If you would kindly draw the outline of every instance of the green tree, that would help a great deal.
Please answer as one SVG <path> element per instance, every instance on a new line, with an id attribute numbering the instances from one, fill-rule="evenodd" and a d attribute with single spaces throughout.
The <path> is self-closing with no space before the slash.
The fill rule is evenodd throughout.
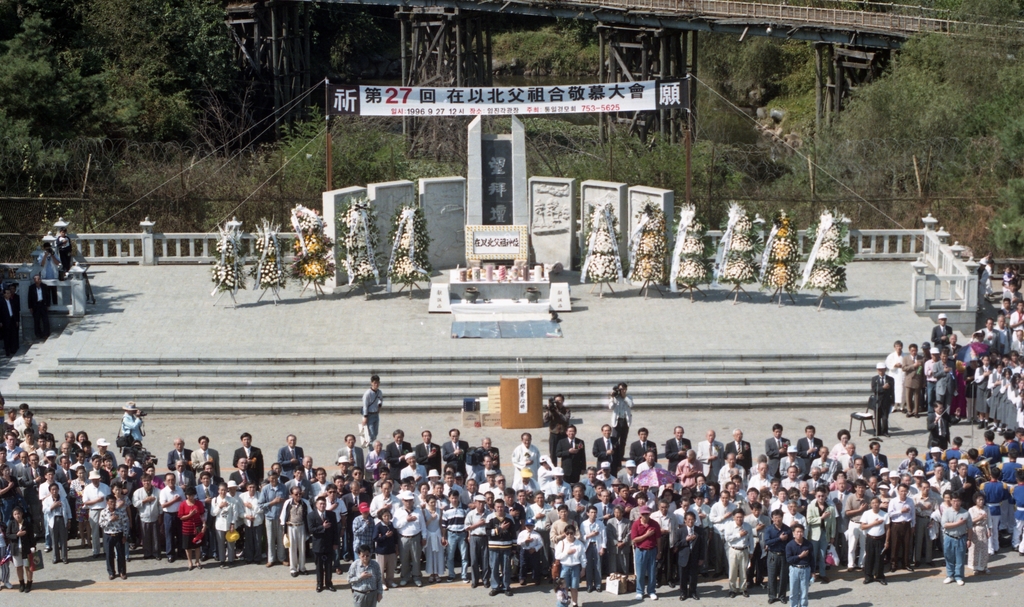
<path id="1" fill-rule="evenodd" d="M 1015 256 L 1024 254 L 1024 179 L 1011 179 L 999 193 L 999 203 L 1003 208 L 993 219 L 990 225 L 993 243 L 998 249 Z"/>

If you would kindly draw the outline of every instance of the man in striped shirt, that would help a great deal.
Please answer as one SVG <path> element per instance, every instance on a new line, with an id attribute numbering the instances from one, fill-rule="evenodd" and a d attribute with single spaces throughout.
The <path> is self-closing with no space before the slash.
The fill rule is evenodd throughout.
<path id="1" fill-rule="evenodd" d="M 469 550 L 466 526 L 466 510 L 462 505 L 460 492 L 452 489 L 449 493 L 449 508 L 443 512 L 441 521 L 442 537 L 442 544 L 446 547 L 447 555 L 448 582 L 453 582 L 455 574 L 455 555 L 457 551 L 460 555 L 462 568 L 461 580 L 466 583 L 470 582 L 468 574 L 469 564 Z"/>
<path id="2" fill-rule="evenodd" d="M 495 596 L 503 590 L 506 596 L 512 597 L 511 585 L 511 554 L 516 541 L 518 529 L 514 520 L 506 515 L 504 499 L 494 501 L 494 515 L 488 519 L 486 526 L 490 559 L 491 579 L 491 588 L 489 596 Z"/>

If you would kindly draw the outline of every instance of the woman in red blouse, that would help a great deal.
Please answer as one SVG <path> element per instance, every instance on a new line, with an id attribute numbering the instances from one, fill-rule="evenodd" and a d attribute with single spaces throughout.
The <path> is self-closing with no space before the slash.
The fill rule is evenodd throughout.
<path id="1" fill-rule="evenodd" d="M 205 510 L 202 502 L 197 499 L 197 492 L 194 486 L 189 486 L 185 491 L 186 501 L 179 506 L 178 516 L 181 521 L 182 545 L 189 563 L 189 571 L 193 570 L 197 565 L 201 570 L 202 564 L 200 559 L 201 537 L 206 530 L 205 521 Z M 197 535 L 200 539 L 197 543 Z M 196 562 L 193 563 L 193 556 Z"/>

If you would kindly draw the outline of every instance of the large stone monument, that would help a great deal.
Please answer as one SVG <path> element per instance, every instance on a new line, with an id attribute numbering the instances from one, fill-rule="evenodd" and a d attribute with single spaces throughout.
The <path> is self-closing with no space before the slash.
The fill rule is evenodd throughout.
<path id="1" fill-rule="evenodd" d="M 582 224 L 580 245 L 581 249 L 581 260 L 585 257 L 587 244 L 589 236 L 589 224 L 592 213 L 595 206 L 611 203 L 613 212 L 618 224 L 620 250 L 624 258 L 628 258 L 628 221 L 626 221 L 627 207 L 627 184 L 595 180 L 588 180 L 581 183 L 580 192 L 582 215 Z"/>
<path id="2" fill-rule="evenodd" d="M 468 126 L 467 206 L 465 219 L 466 225 L 528 225 L 528 219 L 525 132 L 523 124 L 513 116 L 511 134 L 483 134 L 482 117 L 478 115 Z"/>
<path id="3" fill-rule="evenodd" d="M 466 265 L 464 220 L 466 211 L 466 179 L 462 177 L 445 177 L 443 178 L 424 178 L 419 180 L 419 200 L 425 216 L 428 234 L 430 238 L 429 260 L 435 271 L 443 270 Z"/>
<path id="4" fill-rule="evenodd" d="M 668 229 L 668 248 L 671 252 L 674 221 L 674 192 L 670 190 L 641 186 L 633 186 L 628 188 L 628 229 L 627 238 L 638 226 L 637 214 L 645 205 L 650 204 L 664 212 Z"/>
<path id="5" fill-rule="evenodd" d="M 322 193 L 322 207 L 324 222 L 324 234 L 336 243 L 337 239 L 336 215 L 350 200 L 367 197 L 367 188 L 356 186 L 329 191 Z M 344 284 L 339 278 L 344 271 L 342 263 L 337 263 L 334 277 L 328 278 L 324 285 L 324 291 L 330 293 L 340 284 Z M 282 226 L 282 230 L 289 231 L 293 228 L 289 225 Z"/>
<path id="6" fill-rule="evenodd" d="M 576 183 L 575 179 L 548 177 L 531 177 L 529 181 L 530 219 L 530 230 L 533 255 L 536 262 L 547 264 L 561 263 L 565 269 L 572 269 L 573 256 L 577 249 L 576 235 L 577 209 L 575 202 L 575 189 Z"/>
<path id="7" fill-rule="evenodd" d="M 403 205 L 416 203 L 417 199 L 416 186 L 412 181 L 404 180 L 367 184 L 366 193 L 371 202 L 377 218 L 377 224 L 382 242 L 386 241 L 389 233 L 396 210 Z"/>

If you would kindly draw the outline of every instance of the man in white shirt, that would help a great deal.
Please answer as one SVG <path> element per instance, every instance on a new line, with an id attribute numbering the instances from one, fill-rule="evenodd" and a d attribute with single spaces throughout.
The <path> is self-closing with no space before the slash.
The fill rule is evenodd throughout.
<path id="1" fill-rule="evenodd" d="M 521 489 L 524 485 L 522 472 L 526 469 L 530 470 L 531 478 L 537 478 L 540 466 L 540 462 L 541 456 L 538 448 L 532 445 L 532 435 L 524 432 L 521 436 L 521 444 L 516 447 L 512 454 L 512 462 L 515 472 L 512 487 L 517 490 Z"/>
<path id="2" fill-rule="evenodd" d="M 42 501 L 42 509 L 46 527 L 51 537 L 53 552 L 53 563 L 55 564 L 61 559 L 64 564 L 68 564 L 68 543 L 67 524 L 71 519 L 71 511 L 66 498 L 60 495 L 63 489 L 59 484 L 53 483 L 48 488 L 47 495 Z"/>
<path id="3" fill-rule="evenodd" d="M 755 537 L 752 528 L 744 520 L 744 513 L 740 510 L 736 510 L 730 520 L 724 524 L 723 536 L 728 549 L 729 583 L 729 598 L 734 598 L 738 593 L 742 593 L 745 597 L 749 597 L 746 575 L 750 554 L 753 550 Z"/>
<path id="4" fill-rule="evenodd" d="M 752 475 L 747 484 L 748 489 L 753 488 L 760 491 L 771 487 L 771 479 L 768 474 L 768 466 L 767 462 L 758 462 L 755 474 Z"/>
<path id="5" fill-rule="evenodd" d="M 644 461 L 639 464 L 636 469 L 636 473 L 638 476 L 647 470 L 654 469 L 664 469 L 656 460 L 656 453 L 652 451 L 646 451 L 644 454 Z"/>
<path id="6" fill-rule="evenodd" d="M 725 526 L 730 520 L 737 507 L 728 491 L 723 491 L 718 502 L 711 507 L 708 519 L 714 528 L 714 535 L 709 538 L 713 545 L 709 546 L 709 553 L 716 555 L 716 574 L 721 574 L 726 567 L 727 559 L 724 537 Z"/>
<path id="7" fill-rule="evenodd" d="M 915 520 L 915 503 L 908 497 L 909 487 L 904 484 L 900 484 L 897 489 L 897 495 L 890 500 L 888 510 L 890 521 L 890 541 L 892 546 L 891 561 L 891 571 L 895 572 L 901 565 L 910 571 L 914 571 L 913 560 L 913 537 L 912 533 Z"/>
<path id="8" fill-rule="evenodd" d="M 731 452 L 725 455 L 725 463 L 719 473 L 718 479 L 719 485 L 724 487 L 727 483 L 732 481 L 733 476 L 740 476 L 744 481 L 746 477 L 746 471 L 736 464 L 736 454 Z"/>
<path id="9" fill-rule="evenodd" d="M 101 541 L 102 531 L 99 524 L 100 513 L 106 506 L 106 497 L 111 494 L 109 487 L 101 482 L 101 474 L 96 470 L 90 472 L 88 478 L 90 483 L 83 488 L 82 495 L 83 505 L 89 510 L 90 526 L 93 554 L 93 558 L 98 558 L 104 555 L 101 551 L 102 545 Z"/>
<path id="10" fill-rule="evenodd" d="M 407 585 L 411 579 L 417 587 L 421 587 L 420 558 L 422 550 L 423 524 L 423 515 L 421 509 L 415 506 L 416 495 L 410 492 L 404 492 L 398 495 L 403 505 L 395 511 L 394 526 L 399 535 L 400 548 L 401 578 L 398 585 L 403 586 Z"/>
<path id="11" fill-rule="evenodd" d="M 605 554 L 607 538 L 605 524 L 598 518 L 596 506 L 590 505 L 586 511 L 586 517 L 580 525 L 579 540 L 584 544 L 585 548 L 587 563 L 586 569 L 587 587 L 588 592 L 601 592 L 602 568 L 602 560 Z"/>
<path id="12" fill-rule="evenodd" d="M 160 550 L 159 545 L 159 523 L 161 515 L 161 510 L 159 500 L 159 491 L 155 489 L 152 483 L 152 477 L 145 474 L 142 478 L 142 486 L 133 493 L 132 502 L 138 514 L 141 524 L 141 541 L 143 549 L 143 559 L 158 559 Z"/>
<path id="13" fill-rule="evenodd" d="M 163 522 L 165 542 L 165 553 L 169 563 L 173 563 L 176 550 L 181 547 L 181 523 L 177 515 L 181 504 L 185 499 L 183 490 L 177 486 L 175 473 L 166 473 L 165 478 L 165 486 L 160 492 L 159 498 L 160 508 L 163 515 Z"/>
<path id="14" fill-rule="evenodd" d="M 538 586 L 543 575 L 542 569 L 544 550 L 544 545 L 541 535 L 535 530 L 536 522 L 532 517 L 525 520 L 524 527 L 517 536 L 517 542 L 520 552 L 519 581 L 520 585 L 525 585 L 527 569 L 532 572 L 534 584 Z"/>

